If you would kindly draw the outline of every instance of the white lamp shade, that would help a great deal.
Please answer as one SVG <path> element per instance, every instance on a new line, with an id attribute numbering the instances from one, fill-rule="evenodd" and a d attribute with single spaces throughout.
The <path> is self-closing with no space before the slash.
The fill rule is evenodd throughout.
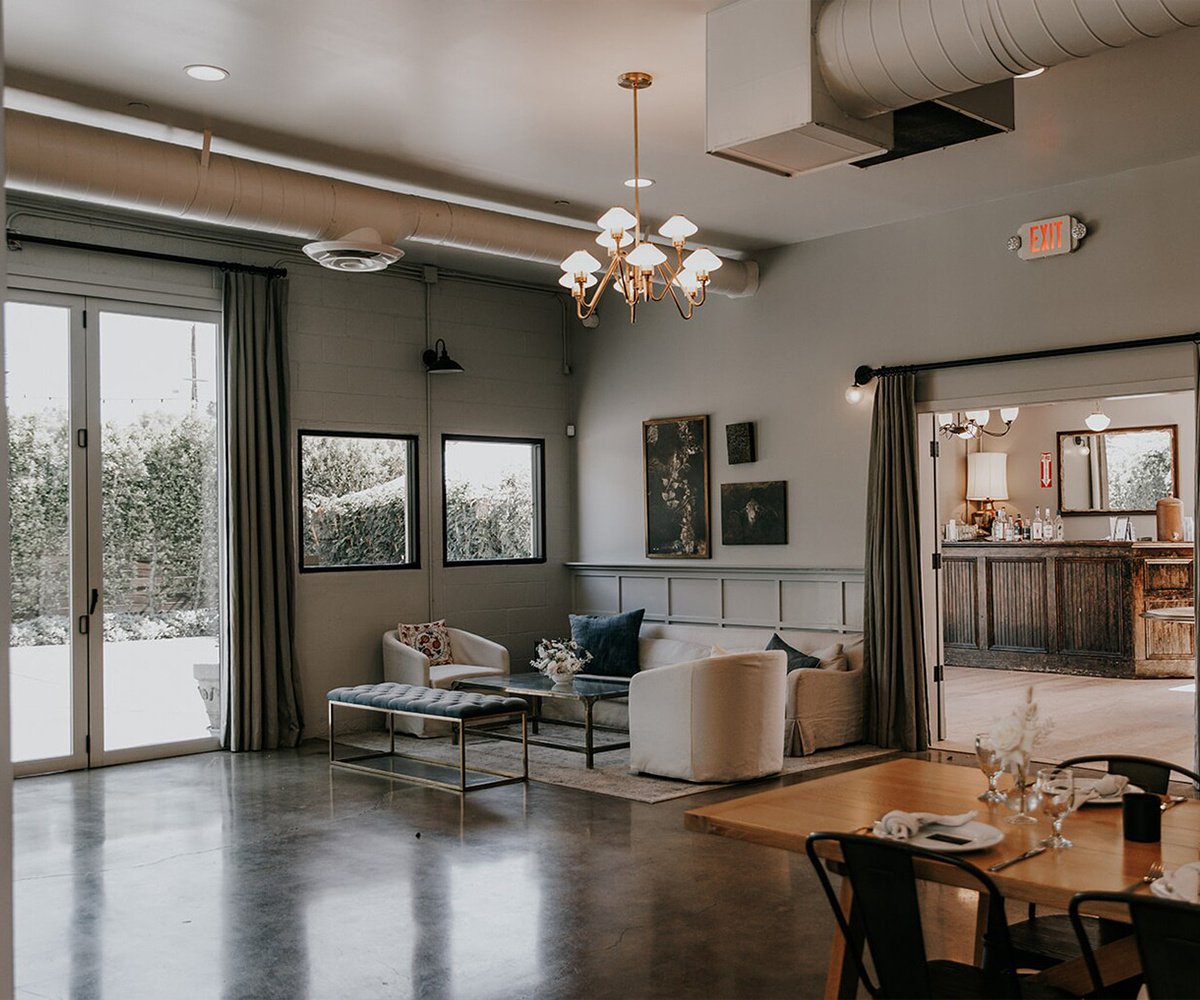
<path id="1" fill-rule="evenodd" d="M 953 423 L 953 414 L 949 413 L 937 413 L 936 418 L 938 426 L 943 428 L 951 426 Z"/>
<path id="2" fill-rule="evenodd" d="M 699 291 L 700 285 L 698 277 L 693 271 L 685 268 L 680 271 L 675 277 L 675 284 L 689 294 L 693 294 Z"/>
<path id="3" fill-rule="evenodd" d="M 990 418 L 990 410 L 971 410 L 965 412 L 965 418 L 969 421 L 973 421 L 981 425 L 986 425 Z"/>
<path id="4" fill-rule="evenodd" d="M 561 268 L 569 274 L 590 273 L 600 269 L 602 265 L 592 254 L 584 250 L 577 250 L 561 262 Z"/>
<path id="5" fill-rule="evenodd" d="M 657 247 L 650 243 L 642 242 L 636 246 L 634 250 L 627 254 L 626 259 L 632 265 L 644 270 L 650 269 L 662 263 L 667 259 L 665 254 Z"/>
<path id="6" fill-rule="evenodd" d="M 701 248 L 694 251 L 683 261 L 684 267 L 698 273 L 710 273 L 721 267 L 723 262 L 707 248 Z"/>
<path id="7" fill-rule="evenodd" d="M 602 247 L 608 250 L 612 250 L 616 248 L 618 244 L 611 233 L 606 230 L 598 235 L 595 242 Z M 628 232 L 623 232 L 619 242 L 620 247 L 624 248 L 633 242 L 634 236 Z"/>
<path id="8" fill-rule="evenodd" d="M 1098 406 L 1096 410 L 1085 418 L 1085 423 L 1090 430 L 1098 433 L 1104 431 L 1111 424 L 1111 420 Z"/>
<path id="9" fill-rule="evenodd" d="M 995 452 L 991 453 L 979 452 L 968 454 L 967 485 L 966 499 L 976 501 L 1008 500 L 1007 473 L 1007 454 Z"/>
<path id="10" fill-rule="evenodd" d="M 1011 423 L 1015 421 L 1019 414 L 1019 407 L 1006 407 L 1000 409 L 1000 419 L 1006 423 Z"/>
<path id="11" fill-rule="evenodd" d="M 637 224 L 637 218 L 620 206 L 613 206 L 597 220 L 597 225 L 602 229 L 611 233 L 629 230 Z"/>
<path id="12" fill-rule="evenodd" d="M 682 242 L 698 231 L 698 227 L 685 217 L 681 215 L 672 215 L 659 229 L 659 233 L 673 242 Z"/>
<path id="13" fill-rule="evenodd" d="M 559 284 L 564 287 L 573 290 L 577 288 L 578 284 L 575 279 L 574 273 L 563 273 L 559 280 Z M 590 288 L 597 284 L 597 278 L 592 274 L 587 274 L 583 286 L 584 289 Z"/>

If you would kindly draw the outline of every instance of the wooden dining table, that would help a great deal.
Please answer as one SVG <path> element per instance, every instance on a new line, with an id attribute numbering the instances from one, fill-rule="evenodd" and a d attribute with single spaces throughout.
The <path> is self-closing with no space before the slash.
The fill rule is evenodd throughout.
<path id="1" fill-rule="evenodd" d="M 1017 855 L 1035 846 L 1049 834 L 1049 821 L 1040 816 L 1037 824 L 1015 825 L 1005 822 L 1011 813 L 1004 807 L 985 804 L 976 799 L 985 782 L 979 771 L 965 766 L 904 758 L 690 810 L 685 815 L 686 828 L 803 853 L 810 832 L 859 832 L 892 809 L 950 815 L 978 809 L 977 820 L 996 826 L 1005 836 L 995 847 L 960 856 L 984 871 L 992 864 Z M 1153 862 L 1161 862 L 1169 873 L 1181 864 L 1200 860 L 1200 800 L 1189 800 L 1163 812 L 1161 842 L 1137 843 L 1123 839 L 1121 805 L 1087 805 L 1067 816 L 1063 832 L 1075 845 L 1070 848 L 1050 851 L 990 875 L 1005 898 L 1065 910 L 1073 894 L 1085 890 L 1121 891 L 1146 874 Z M 839 933 L 834 936 L 826 987 L 826 997 L 854 997 L 857 984 L 855 963 Z M 1098 956 L 1106 982 L 1113 982 L 1139 971 L 1133 938 L 1124 938 L 1100 949 Z M 1079 994 L 1092 988 L 1081 958 L 1038 974 L 1041 980 Z M 945 884 L 978 889 L 951 865 L 918 865 L 918 877 Z M 982 931 L 981 904 L 974 927 L 977 958 Z M 842 901 L 846 908 L 852 903 L 848 880 L 843 880 Z M 1103 914 L 1120 920 L 1127 915 L 1113 910 Z"/>

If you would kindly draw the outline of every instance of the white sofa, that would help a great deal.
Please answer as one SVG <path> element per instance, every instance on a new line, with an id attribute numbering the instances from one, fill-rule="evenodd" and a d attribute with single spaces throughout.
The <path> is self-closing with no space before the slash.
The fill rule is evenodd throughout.
<path id="1" fill-rule="evenodd" d="M 786 698 L 782 721 L 785 755 L 802 756 L 823 749 L 862 741 L 863 735 L 863 634 L 788 630 L 779 630 L 780 637 L 793 647 L 809 654 L 841 643 L 848 670 L 801 668 L 786 676 Z M 768 628 L 742 628 L 644 623 L 639 638 L 640 673 L 667 665 L 711 656 L 713 645 L 730 652 L 763 651 L 775 630 Z M 594 718 L 597 725 L 623 729 L 629 728 L 628 707 L 624 701 L 604 701 L 595 705 Z M 543 710 L 548 717 L 578 717 L 577 706 L 567 702 L 545 700 Z"/>
<path id="2" fill-rule="evenodd" d="M 510 659 L 508 651 L 503 645 L 457 628 L 448 628 L 453 663 L 431 665 L 429 657 L 400 641 L 395 628 L 382 635 L 383 681 L 446 689 L 456 681 L 486 676 L 507 675 L 510 671 Z M 441 735 L 450 730 L 448 724 L 422 719 L 399 719 L 396 723 L 396 730 L 416 735 Z"/>
<path id="3" fill-rule="evenodd" d="M 629 700 L 630 768 L 635 771 L 699 782 L 727 782 L 749 780 L 775 774 L 783 768 L 785 735 L 778 723 L 785 710 L 787 657 L 783 651 L 761 651 L 712 656 L 641 671 L 631 679 Z"/>

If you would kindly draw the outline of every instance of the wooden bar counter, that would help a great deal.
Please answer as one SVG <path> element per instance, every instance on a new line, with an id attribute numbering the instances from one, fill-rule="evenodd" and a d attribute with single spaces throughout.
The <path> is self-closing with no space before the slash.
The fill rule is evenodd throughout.
<path id="1" fill-rule="evenodd" d="M 1155 608 L 1187 606 L 1193 603 L 1194 545 L 1188 543 L 1088 541 L 1041 543 L 1035 542 L 944 542 L 942 549 L 944 663 L 949 665 L 1026 670 L 1120 678 L 1194 676 L 1195 625 L 1187 622 L 1147 619 L 1142 613 Z"/>

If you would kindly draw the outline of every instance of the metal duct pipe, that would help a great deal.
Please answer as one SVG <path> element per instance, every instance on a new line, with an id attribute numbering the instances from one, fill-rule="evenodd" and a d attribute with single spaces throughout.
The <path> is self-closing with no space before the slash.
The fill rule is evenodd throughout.
<path id="1" fill-rule="evenodd" d="M 820 13 L 815 40 L 821 71 L 832 96 L 843 110 L 857 118 L 865 118 L 1001 80 L 1041 67 L 1047 67 L 1200 24 L 1200 0 L 921 0 L 831 0 Z"/>
<path id="2" fill-rule="evenodd" d="M 376 188 L 225 155 L 212 154 L 204 166 L 199 150 L 9 109 L 5 112 L 7 187 L 23 191 L 310 240 L 332 239 L 361 227 L 375 228 L 388 243 L 416 242 L 555 265 L 592 237 L 586 230 Z M 712 291 L 737 298 L 757 291 L 758 267 L 753 261 L 726 260 L 712 278 Z"/>

